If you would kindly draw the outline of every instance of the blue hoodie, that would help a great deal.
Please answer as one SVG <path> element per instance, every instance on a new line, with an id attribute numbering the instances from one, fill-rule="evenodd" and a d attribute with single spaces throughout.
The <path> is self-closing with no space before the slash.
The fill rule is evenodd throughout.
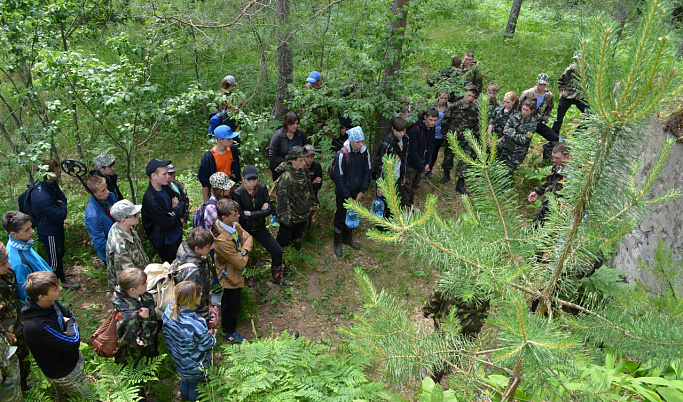
<path id="1" fill-rule="evenodd" d="M 96 251 L 101 260 L 106 263 L 106 244 L 109 231 L 114 222 L 110 215 L 104 211 L 101 205 L 92 195 L 84 213 L 84 224 L 89 233 Z M 109 192 L 109 196 L 107 200 L 100 202 L 109 211 L 112 205 L 118 201 L 113 192 Z"/>
<path id="2" fill-rule="evenodd" d="M 23 305 L 26 305 L 27 294 L 24 289 L 24 285 L 27 277 L 31 272 L 44 271 L 52 272 L 50 266 L 37 253 L 33 248 L 33 240 L 26 242 L 22 242 L 15 239 L 10 236 L 7 242 L 6 247 L 9 253 L 9 262 L 16 275 L 19 297 Z"/>

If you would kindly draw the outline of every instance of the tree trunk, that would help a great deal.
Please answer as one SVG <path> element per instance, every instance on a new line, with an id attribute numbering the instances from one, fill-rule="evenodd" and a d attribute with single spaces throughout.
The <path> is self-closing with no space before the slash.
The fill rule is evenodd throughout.
<path id="1" fill-rule="evenodd" d="M 387 96 L 391 97 L 390 88 L 386 89 L 391 77 L 401 69 L 401 60 L 403 45 L 403 40 L 405 36 L 405 30 L 407 23 L 407 12 L 404 8 L 409 5 L 409 0 L 393 0 L 392 5 L 392 16 L 390 26 L 390 31 L 386 46 L 385 59 L 386 64 L 382 78 L 382 85 L 387 92 Z M 390 119 L 384 116 L 378 116 L 380 136 L 370 143 L 373 144 L 373 149 L 376 149 L 379 141 L 385 133 L 388 133 L 390 129 Z"/>
<path id="2" fill-rule="evenodd" d="M 631 13 L 631 0 L 619 0 L 615 12 L 614 19 L 618 22 L 618 26 L 616 30 L 616 35 L 618 40 L 620 39 L 628 17 Z"/>
<path id="3" fill-rule="evenodd" d="M 279 118 L 283 116 L 287 111 L 285 101 L 289 96 L 288 85 L 293 82 L 293 65 L 292 52 L 288 45 L 289 29 L 289 15 L 290 13 L 289 0 L 277 0 L 277 12 L 280 28 L 280 32 L 278 36 L 278 87 L 275 107 L 273 111 L 274 117 Z"/>
<path id="4" fill-rule="evenodd" d="M 510 12 L 509 17 L 504 36 L 504 38 L 509 38 L 511 39 L 514 35 L 516 28 L 517 23 L 521 9 L 522 3 L 523 0 L 514 0 Z"/>

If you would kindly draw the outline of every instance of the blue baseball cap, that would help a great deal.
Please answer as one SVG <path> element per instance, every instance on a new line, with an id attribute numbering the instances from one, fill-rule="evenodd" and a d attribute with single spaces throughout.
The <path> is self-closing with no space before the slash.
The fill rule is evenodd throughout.
<path id="1" fill-rule="evenodd" d="M 232 130 L 229 126 L 225 125 L 220 125 L 214 130 L 214 134 L 215 138 L 220 139 L 231 139 L 237 137 L 241 133 L 237 132 L 233 132 Z"/>
<path id="2" fill-rule="evenodd" d="M 312 71 L 309 75 L 306 81 L 311 83 L 315 83 L 319 80 L 321 79 L 321 74 L 317 71 Z"/>

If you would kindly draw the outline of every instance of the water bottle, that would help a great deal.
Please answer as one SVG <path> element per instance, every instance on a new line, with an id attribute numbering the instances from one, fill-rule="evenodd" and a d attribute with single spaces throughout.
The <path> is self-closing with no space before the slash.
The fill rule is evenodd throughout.
<path id="1" fill-rule="evenodd" d="M 359 217 L 353 210 L 349 209 L 347 209 L 347 215 L 346 213 L 345 223 L 347 227 L 351 229 L 356 228 L 359 226 Z"/>
<path id="2" fill-rule="evenodd" d="M 385 205 L 381 198 L 382 197 L 378 197 L 372 202 L 371 207 L 371 212 L 381 218 L 383 216 L 385 208 Z"/>

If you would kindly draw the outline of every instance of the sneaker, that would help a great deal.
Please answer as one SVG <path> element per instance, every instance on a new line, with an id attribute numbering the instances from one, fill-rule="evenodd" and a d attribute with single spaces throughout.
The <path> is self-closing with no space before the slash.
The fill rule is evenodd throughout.
<path id="1" fill-rule="evenodd" d="M 77 290 L 81 288 L 81 285 L 77 283 L 72 282 L 72 281 L 67 280 L 62 283 L 62 288 L 66 289 Z"/>
<path id="2" fill-rule="evenodd" d="M 230 335 L 223 334 L 222 337 L 225 341 L 235 344 L 240 344 L 246 340 L 246 338 L 239 334 L 235 332 L 234 332 Z"/>
<path id="3" fill-rule="evenodd" d="M 292 285 L 295 283 L 291 281 L 284 278 L 281 278 L 280 283 L 280 285 Z"/>

